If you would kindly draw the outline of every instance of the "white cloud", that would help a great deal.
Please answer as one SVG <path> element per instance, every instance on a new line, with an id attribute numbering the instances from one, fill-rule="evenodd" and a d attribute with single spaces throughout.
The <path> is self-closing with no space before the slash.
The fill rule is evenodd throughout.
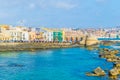
<path id="1" fill-rule="evenodd" d="M 56 8 L 69 9 L 75 8 L 77 5 L 75 4 L 64 2 L 58 2 L 54 4 Z"/>
<path id="2" fill-rule="evenodd" d="M 67 9 L 71 9 L 76 7 L 78 5 L 72 2 L 73 1 L 61 0 L 53 0 L 45 1 L 47 0 L 43 0 L 39 1 L 38 3 L 35 3 L 39 5 L 39 7 L 44 8 L 56 8 Z"/>

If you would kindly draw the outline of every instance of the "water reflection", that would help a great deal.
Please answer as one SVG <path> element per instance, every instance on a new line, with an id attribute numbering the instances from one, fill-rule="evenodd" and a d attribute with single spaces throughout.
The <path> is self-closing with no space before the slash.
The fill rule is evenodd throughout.
<path id="1" fill-rule="evenodd" d="M 17 55 L 20 53 L 16 52 L 0 52 L 0 57 L 13 58 L 17 58 Z"/>
<path id="2" fill-rule="evenodd" d="M 51 57 L 53 52 L 53 50 L 44 50 L 46 51 L 42 51 L 40 54 L 38 51 L 39 55 L 39 56 L 44 57 Z"/>
<path id="3" fill-rule="evenodd" d="M 34 51 L 19 51 L 21 52 L 17 51 L 5 52 L 0 52 L 0 57 L 12 58 L 16 58 L 20 55 L 18 54 L 23 54 L 36 55 L 37 49 L 36 51 L 32 52 Z M 40 51 L 39 50 L 39 52 L 40 52 Z"/>

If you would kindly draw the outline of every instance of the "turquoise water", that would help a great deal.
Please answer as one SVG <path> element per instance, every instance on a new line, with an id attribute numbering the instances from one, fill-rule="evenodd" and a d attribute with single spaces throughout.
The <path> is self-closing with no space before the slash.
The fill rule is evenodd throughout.
<path id="1" fill-rule="evenodd" d="M 96 50 L 88 50 L 84 48 L 68 48 L 66 49 L 56 49 L 40 50 L 33 52 L 28 51 L 12 52 L 2 52 L 0 55 L 0 80 L 108 80 L 108 77 L 89 77 L 84 74 L 87 72 L 89 72 L 93 70 L 97 67 L 99 66 L 105 70 L 111 69 L 112 67 L 112 63 L 109 63 L 104 60 L 99 58 L 97 53 L 99 52 Z"/>

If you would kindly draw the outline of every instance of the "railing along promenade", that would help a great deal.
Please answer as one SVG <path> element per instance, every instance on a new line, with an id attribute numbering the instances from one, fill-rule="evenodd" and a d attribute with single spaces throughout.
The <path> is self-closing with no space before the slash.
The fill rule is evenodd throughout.
<path id="1" fill-rule="evenodd" d="M 98 40 L 103 41 L 120 41 L 120 38 L 98 38 Z"/>

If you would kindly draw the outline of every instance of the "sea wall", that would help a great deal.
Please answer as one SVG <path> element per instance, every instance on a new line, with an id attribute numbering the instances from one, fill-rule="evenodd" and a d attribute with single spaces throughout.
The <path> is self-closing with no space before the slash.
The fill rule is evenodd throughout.
<path id="1" fill-rule="evenodd" d="M 85 36 L 85 38 L 84 36 L 82 41 L 80 41 L 80 45 L 90 46 L 93 45 L 100 43 L 99 39 L 98 41 L 97 38 L 93 36 L 94 37 L 89 37 Z"/>
<path id="2" fill-rule="evenodd" d="M 47 43 L 33 42 L 28 42 L 30 43 L 26 42 L 22 43 L 18 42 L 20 43 L 17 42 L 15 43 L 0 43 L 0 51 L 12 51 L 16 50 L 14 51 L 25 50 L 29 50 L 42 49 L 55 48 L 63 48 L 72 47 L 70 43 Z"/>
<path id="3" fill-rule="evenodd" d="M 101 42 L 96 39 L 98 38 L 93 37 L 89 37 L 86 42 L 86 45 L 89 46 L 100 43 Z"/>

